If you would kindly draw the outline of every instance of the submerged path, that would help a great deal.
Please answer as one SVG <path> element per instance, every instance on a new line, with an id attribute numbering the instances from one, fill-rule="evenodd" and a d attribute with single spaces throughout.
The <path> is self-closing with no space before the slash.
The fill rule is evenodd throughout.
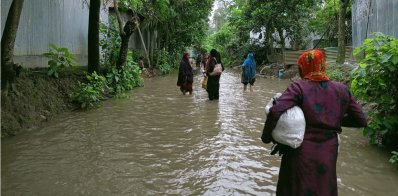
<path id="1" fill-rule="evenodd" d="M 275 193 L 280 161 L 280 157 L 269 155 L 271 145 L 266 145 L 261 142 L 260 137 L 265 118 L 264 105 L 277 92 L 283 91 L 290 82 L 285 80 L 258 78 L 255 84 L 254 92 L 243 93 L 238 73 L 228 71 L 221 76 L 220 101 L 208 101 L 206 92 L 200 88 L 200 76 L 195 77 L 193 96 L 183 96 L 176 86 L 176 75 L 146 79 L 144 87 L 133 90 L 127 99 L 111 100 L 104 103 L 102 107 L 85 112 L 72 112 L 61 116 L 37 131 L 24 133 L 18 136 L 2 140 L 1 185 L 2 195 L 163 195 L 271 195 Z M 398 195 L 398 174 L 388 162 L 389 155 L 376 148 L 364 145 L 364 139 L 356 129 L 344 129 L 338 162 L 338 171 L 339 195 L 353 196 L 358 195 Z"/>

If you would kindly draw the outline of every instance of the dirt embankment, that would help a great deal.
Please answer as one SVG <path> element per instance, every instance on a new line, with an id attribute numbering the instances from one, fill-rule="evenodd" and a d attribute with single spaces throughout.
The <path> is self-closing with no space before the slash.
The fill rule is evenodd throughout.
<path id="1" fill-rule="evenodd" d="M 12 90 L 3 90 L 1 93 L 1 136 L 5 137 L 14 135 L 22 131 L 30 130 L 41 125 L 44 122 L 52 118 L 59 113 L 72 110 L 75 107 L 70 102 L 68 96 L 76 83 L 84 78 L 83 74 L 68 74 L 63 76 L 61 75 L 58 79 L 49 77 L 42 71 L 24 70 L 17 79 Z"/>
<path id="2" fill-rule="evenodd" d="M 278 77 L 284 79 L 288 79 L 299 78 L 298 67 L 297 65 L 290 65 L 285 67 L 281 67 L 274 65 L 263 65 L 265 66 L 260 66 L 258 69 L 258 74 L 263 77 Z"/>
<path id="3" fill-rule="evenodd" d="M 258 76 L 265 77 L 279 77 L 283 79 L 288 79 L 295 80 L 300 79 L 299 73 L 298 70 L 298 65 L 293 64 L 282 67 L 276 66 L 278 65 L 272 64 L 274 65 L 263 65 L 259 67 L 257 67 L 257 72 Z M 349 82 L 349 76 L 351 72 L 356 66 L 355 64 L 347 62 L 341 65 L 337 65 L 334 63 L 328 62 L 327 65 L 327 72 L 331 80 L 337 80 L 331 73 L 336 72 L 341 73 L 341 78 L 338 78 L 338 80 L 346 84 L 350 83 Z M 279 75 L 279 71 L 281 72 Z"/>
<path id="4" fill-rule="evenodd" d="M 32 130 L 40 126 L 45 122 L 53 118 L 60 113 L 67 111 L 71 111 L 77 108 L 70 100 L 69 95 L 75 87 L 79 81 L 83 81 L 85 77 L 85 73 L 86 67 L 81 67 L 67 71 L 61 72 L 59 78 L 54 78 L 47 76 L 46 69 L 24 69 L 19 77 L 17 78 L 12 90 L 2 91 L 1 94 L 1 138 L 5 137 L 12 136 L 25 131 Z M 146 78 L 159 76 L 160 74 L 159 70 L 155 69 L 151 70 L 143 70 L 142 77 Z"/>

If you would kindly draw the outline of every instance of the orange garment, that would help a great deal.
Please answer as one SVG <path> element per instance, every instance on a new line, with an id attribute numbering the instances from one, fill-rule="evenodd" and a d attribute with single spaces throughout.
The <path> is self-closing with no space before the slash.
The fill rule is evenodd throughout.
<path id="1" fill-rule="evenodd" d="M 303 79 L 308 79 L 308 80 L 320 82 L 321 81 L 328 81 L 329 79 L 325 72 L 326 68 L 326 62 L 322 51 L 318 50 L 313 50 L 305 52 L 298 58 L 298 62 L 299 67 L 300 75 Z"/>

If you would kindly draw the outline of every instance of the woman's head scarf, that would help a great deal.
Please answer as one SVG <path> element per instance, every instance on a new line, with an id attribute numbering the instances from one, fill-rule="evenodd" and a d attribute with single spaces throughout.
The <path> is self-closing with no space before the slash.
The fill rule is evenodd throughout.
<path id="1" fill-rule="evenodd" d="M 309 80 L 318 82 L 323 81 L 328 81 L 329 79 L 325 72 L 326 68 L 326 62 L 322 51 L 318 50 L 312 50 L 310 51 L 304 52 L 298 59 L 298 63 L 300 75 L 303 79 L 307 79 Z"/>
<path id="2" fill-rule="evenodd" d="M 248 53 L 247 57 L 244 62 L 243 65 L 252 65 L 256 66 L 256 64 L 253 53 Z"/>
<path id="3" fill-rule="evenodd" d="M 183 55 L 181 63 L 182 62 L 185 64 L 190 65 L 190 59 L 189 58 L 190 54 L 188 52 L 184 52 Z"/>
<path id="4" fill-rule="evenodd" d="M 186 52 L 183 54 L 183 58 L 181 59 L 185 60 L 188 60 L 189 62 L 189 54 L 190 53 Z"/>

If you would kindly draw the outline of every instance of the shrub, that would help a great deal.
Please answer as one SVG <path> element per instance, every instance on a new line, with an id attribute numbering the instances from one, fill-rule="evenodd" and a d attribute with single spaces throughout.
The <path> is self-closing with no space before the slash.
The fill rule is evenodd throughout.
<path id="1" fill-rule="evenodd" d="M 394 151 L 392 151 L 393 156 L 390 158 L 389 162 L 395 165 L 395 166 L 398 171 L 398 152 Z"/>
<path id="2" fill-rule="evenodd" d="M 359 59 L 359 67 L 354 70 L 351 74 L 351 88 L 356 97 L 370 103 L 375 103 L 375 108 L 368 114 L 371 120 L 368 126 L 363 131 L 364 135 L 369 137 L 372 144 L 380 143 L 378 138 L 381 138 L 381 144 L 394 148 L 398 148 L 396 141 L 398 138 L 398 122 L 397 99 L 398 90 L 397 86 L 398 82 L 398 39 L 387 36 L 377 32 L 372 39 L 366 39 L 361 47 L 355 49 L 354 53 Z"/>
<path id="3" fill-rule="evenodd" d="M 337 81 L 343 81 L 344 78 L 343 73 L 341 70 L 337 69 L 335 69 L 328 73 L 328 75 L 330 78 L 331 79 Z"/>
<path id="4" fill-rule="evenodd" d="M 100 102 L 103 98 L 103 94 L 104 90 L 106 87 L 106 82 L 105 77 L 97 75 L 97 74 L 98 73 L 94 72 L 90 75 L 86 75 L 87 81 L 87 83 L 84 83 L 78 82 L 78 86 L 70 95 L 72 102 L 78 104 L 81 109 L 85 109 L 93 107 L 99 104 Z"/>
<path id="5" fill-rule="evenodd" d="M 344 76 L 343 71 L 340 70 L 337 65 L 333 64 L 331 64 L 327 67 L 326 72 L 327 74 L 331 80 L 339 81 L 343 81 L 344 80 Z"/>
<path id="6" fill-rule="evenodd" d="M 167 51 L 163 50 L 158 50 L 155 52 L 156 66 L 160 71 L 162 75 L 164 75 L 170 73 L 172 69 L 178 66 L 180 58 L 179 58 L 175 55 L 170 55 Z"/>
<path id="7" fill-rule="evenodd" d="M 143 84 L 143 79 L 141 76 L 141 70 L 140 70 L 137 62 L 133 61 L 133 60 L 131 52 L 130 50 L 128 53 L 126 65 L 119 69 L 116 67 L 112 67 L 106 75 L 108 87 L 110 88 L 111 92 L 117 95 L 121 95 L 122 94 L 126 91 L 133 89 L 135 87 L 144 85 Z"/>
<path id="8" fill-rule="evenodd" d="M 59 48 L 54 44 L 50 44 L 50 51 L 46 53 L 43 54 L 50 59 L 48 62 L 49 68 L 47 74 L 56 78 L 58 78 L 59 74 L 60 71 L 65 68 L 74 66 L 75 62 L 75 60 L 72 55 L 67 48 Z"/>

